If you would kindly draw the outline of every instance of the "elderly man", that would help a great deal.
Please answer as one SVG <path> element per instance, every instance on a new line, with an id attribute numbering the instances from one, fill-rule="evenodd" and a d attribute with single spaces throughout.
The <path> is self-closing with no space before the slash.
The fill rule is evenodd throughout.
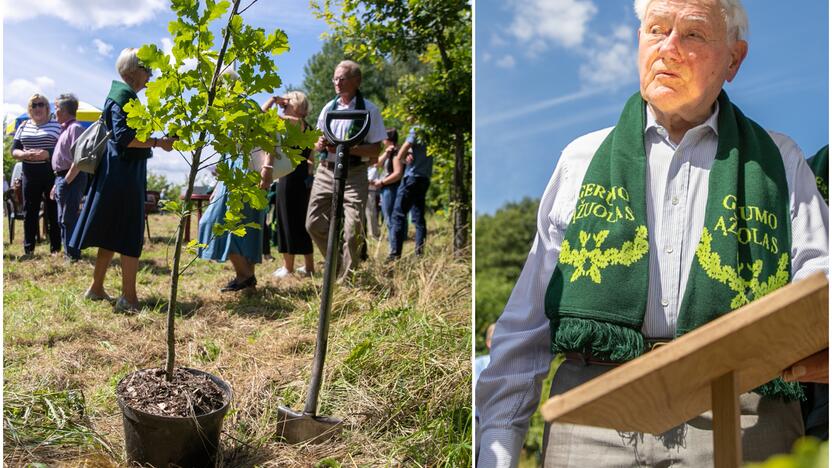
<path id="1" fill-rule="evenodd" d="M 386 138 L 385 126 L 378 108 L 371 102 L 363 97 L 359 90 L 361 82 L 361 72 L 357 63 L 346 59 L 336 66 L 332 80 L 337 96 L 325 105 L 318 118 L 317 127 L 323 129 L 327 110 L 367 110 L 371 121 L 369 130 L 362 144 L 350 148 L 349 170 L 344 198 L 344 243 L 339 270 L 341 279 L 349 272 L 354 270 L 359 262 L 359 249 L 363 241 L 363 213 L 368 194 L 367 163 L 375 164 L 381 149 L 380 142 Z M 315 146 L 315 150 L 321 152 L 326 151 L 326 156 L 321 162 L 316 172 L 310 198 L 306 221 L 306 228 L 311 237 L 322 253 L 326 254 L 329 223 L 331 212 L 334 181 L 335 146 L 322 136 Z M 332 120 L 331 129 L 336 138 L 344 139 L 358 132 L 360 126 L 347 120 Z"/>
<path id="2" fill-rule="evenodd" d="M 721 88 L 735 77 L 747 53 L 747 16 L 738 0 L 637 0 L 640 91 L 629 99 L 615 127 L 588 134 L 572 142 L 564 150 L 540 203 L 536 237 L 518 282 L 497 325 L 489 365 L 479 378 L 476 395 L 480 422 L 478 467 L 515 466 L 530 419 L 540 398 L 540 382 L 547 373 L 553 352 L 567 356 L 554 377 L 551 394 L 560 394 L 646 352 L 657 343 L 666 342 L 787 283 L 827 269 L 828 213 L 810 170 L 794 142 L 784 135 L 767 132 L 743 115 Z M 544 438 L 544 465 L 560 467 L 713 466 L 711 413 L 705 413 L 660 436 L 557 423 L 548 426 Z M 800 387 L 777 380 L 740 397 L 745 460 L 761 460 L 774 453 L 789 451 L 793 441 L 804 432 L 799 405 Z"/>
<path id="3" fill-rule="evenodd" d="M 54 197 L 58 207 L 58 222 L 66 257 L 71 261 L 77 261 L 80 257 L 80 250 L 69 248 L 68 241 L 72 234 L 79 215 L 81 197 L 87 183 L 87 173 L 78 172 L 68 175 L 69 170 L 73 162 L 72 146 L 76 139 L 83 133 L 84 129 L 76 119 L 78 100 L 71 94 L 63 94 L 55 100 L 55 111 L 57 120 L 63 130 L 57 141 L 54 153 L 52 157 L 52 167 L 55 174 L 55 183 L 53 189 Z"/>

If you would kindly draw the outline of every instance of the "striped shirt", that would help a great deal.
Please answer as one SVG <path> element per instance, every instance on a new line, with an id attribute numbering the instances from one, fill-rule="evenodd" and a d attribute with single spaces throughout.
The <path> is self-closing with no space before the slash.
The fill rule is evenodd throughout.
<path id="1" fill-rule="evenodd" d="M 30 119 L 23 122 L 17 129 L 13 138 L 21 143 L 24 150 L 35 149 L 45 149 L 52 153 L 55 147 L 62 130 L 61 126 L 57 121 L 52 120 L 40 125 L 36 124 Z M 25 161 L 26 164 L 42 164 L 48 161 Z"/>
<path id="2" fill-rule="evenodd" d="M 479 466 L 515 466 L 531 417 L 540 399 L 540 383 L 548 372 L 551 359 L 549 322 L 544 313 L 544 295 L 559 256 L 561 243 L 574 211 L 580 186 L 593 155 L 612 128 L 586 135 L 572 142 L 564 151 L 540 202 L 536 236 L 520 277 L 496 326 L 491 349 L 491 362 L 481 375 L 476 388 L 477 411 L 480 417 Z M 693 260 L 704 222 L 709 174 L 718 141 L 717 128 L 718 107 L 706 122 L 687 131 L 678 145 L 670 141 L 667 131 L 658 124 L 649 111 L 644 136 L 647 157 L 647 224 L 650 235 L 648 302 L 642 330 L 646 337 L 672 337 Z M 828 209 L 816 187 L 813 175 L 797 145 L 785 135 L 769 132 L 783 158 L 789 193 L 792 237 L 791 254 L 793 279 L 798 280 L 818 271 L 828 272 Z"/>

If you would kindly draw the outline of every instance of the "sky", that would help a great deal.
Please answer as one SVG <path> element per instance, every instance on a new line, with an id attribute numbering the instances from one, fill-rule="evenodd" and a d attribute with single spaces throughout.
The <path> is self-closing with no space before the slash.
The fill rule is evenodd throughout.
<path id="1" fill-rule="evenodd" d="M 115 69 L 115 60 L 125 47 L 139 47 L 146 43 L 154 43 L 164 50 L 170 50 L 170 35 L 166 26 L 174 19 L 167 0 L 42 0 L 36 2 L 20 0 L 2 0 L 3 32 L 2 89 L 0 93 L 4 116 L 17 116 L 24 112 L 29 98 L 35 91 L 44 94 L 53 102 L 59 94 L 71 92 L 80 100 L 101 108 L 109 91 L 112 80 L 120 79 Z M 301 86 L 303 79 L 303 67 L 309 58 L 322 48 L 321 33 L 328 30 L 327 24 L 313 16 L 307 0 L 259 0 L 242 14 L 246 24 L 268 30 L 281 29 L 287 33 L 291 50 L 274 58 L 284 85 L 276 94 L 288 85 Z M 157 148 L 148 163 L 148 171 L 164 175 L 171 181 L 184 182 L 189 167 L 176 151 L 167 153 Z M 254 96 L 258 102 L 264 102 L 268 94 Z M 215 34 L 218 51 L 221 38 L 217 30 Z M 241 9 L 252 1 L 242 0 Z M 144 90 L 138 95 L 144 101 Z"/>
<path id="2" fill-rule="evenodd" d="M 638 22 L 631 1 L 587 0 L 508 0 L 504 2 L 482 1 L 476 3 L 475 102 L 475 207 L 477 214 L 492 214 L 504 204 L 527 197 L 540 198 L 563 149 L 570 141 L 584 134 L 614 125 L 628 97 L 639 89 L 636 63 Z M 724 88 L 732 100 L 745 114 L 766 128 L 791 136 L 809 157 L 828 142 L 828 56 L 828 2 L 813 0 L 789 3 L 755 0 L 744 0 L 750 23 L 748 54 L 735 80 Z"/>

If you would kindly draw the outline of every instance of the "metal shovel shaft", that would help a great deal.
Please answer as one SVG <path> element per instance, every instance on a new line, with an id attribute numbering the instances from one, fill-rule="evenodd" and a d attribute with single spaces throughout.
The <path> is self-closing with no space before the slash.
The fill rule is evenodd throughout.
<path id="1" fill-rule="evenodd" d="M 322 380 L 324 364 L 328 341 L 328 334 L 333 288 L 336 281 L 337 267 L 340 255 L 340 240 L 344 214 L 343 202 L 348 168 L 348 155 L 344 144 L 338 144 L 336 151 L 336 161 L 334 175 L 335 182 L 331 213 L 334 218 L 330 220 L 322 289 L 316 345 L 310 382 L 303 414 L 315 416 L 317 409 L 319 392 Z"/>

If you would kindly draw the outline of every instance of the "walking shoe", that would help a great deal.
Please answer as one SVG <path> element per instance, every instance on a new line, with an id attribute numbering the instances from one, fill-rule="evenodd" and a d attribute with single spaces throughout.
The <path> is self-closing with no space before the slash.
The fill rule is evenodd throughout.
<path id="1" fill-rule="evenodd" d="M 134 304 L 129 302 L 124 296 L 120 296 L 116 302 L 115 307 L 116 312 L 133 313 L 139 312 L 140 308 L 139 304 L 137 303 Z"/>
<path id="2" fill-rule="evenodd" d="M 296 274 L 303 277 L 309 277 L 313 276 L 313 273 L 307 271 L 306 267 L 305 266 L 298 267 L 295 271 Z"/>
<path id="3" fill-rule="evenodd" d="M 84 295 L 85 299 L 93 301 L 102 301 L 106 300 L 107 301 L 111 300 L 111 297 L 105 293 L 103 294 L 94 293 L 91 289 L 87 289 Z"/>
<path id="4" fill-rule="evenodd" d="M 236 278 L 231 280 L 225 287 L 221 288 L 221 292 L 234 292 L 242 290 L 247 288 L 251 288 L 256 287 L 257 281 L 255 276 L 252 276 L 247 279 L 240 282 L 237 281 Z"/>
<path id="5" fill-rule="evenodd" d="M 284 267 L 280 267 L 272 273 L 272 276 L 281 279 L 286 277 L 290 275 L 291 274 L 288 270 L 288 269 Z"/>

